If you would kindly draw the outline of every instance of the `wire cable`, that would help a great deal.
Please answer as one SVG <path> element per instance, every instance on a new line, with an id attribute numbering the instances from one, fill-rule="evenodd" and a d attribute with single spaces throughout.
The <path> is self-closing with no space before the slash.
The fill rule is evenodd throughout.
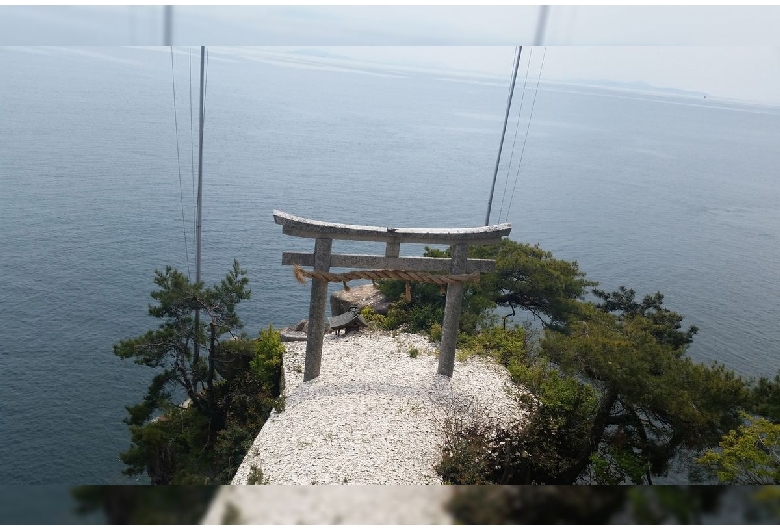
<path id="1" fill-rule="evenodd" d="M 209 56 L 209 51 L 206 47 L 205 60 L 204 79 L 204 85 L 203 108 L 204 122 L 205 124 L 206 110 L 206 103 L 208 84 L 208 78 Z"/>
<path id="2" fill-rule="evenodd" d="M 176 146 L 178 173 L 180 192 L 180 196 L 181 216 L 183 228 L 183 233 L 185 252 L 187 263 L 188 279 L 190 276 L 190 271 L 188 249 L 186 230 L 186 224 L 183 203 L 183 190 L 181 172 L 181 166 L 179 140 L 176 98 L 175 77 L 174 61 L 173 46 L 170 46 L 171 57 L 172 77 L 174 112 L 174 117 L 176 141 Z"/>
<path id="3" fill-rule="evenodd" d="M 194 145 L 193 122 L 193 109 L 192 86 L 192 64 L 191 60 L 192 56 L 192 47 L 188 47 L 189 55 L 189 94 L 190 116 L 191 164 L 192 190 L 193 218 L 193 234 L 196 230 L 196 216 L 195 212 L 196 204 L 196 193 L 195 189 L 196 183 L 194 165 Z"/>
<path id="4" fill-rule="evenodd" d="M 498 173 L 508 120 L 510 112 L 517 71 L 519 65 L 522 46 L 516 47 L 516 59 L 513 63 L 513 71 L 509 91 L 503 125 L 496 162 L 494 170 L 485 219 L 485 226 L 489 225 L 492 206 L 496 182 Z"/>
<path id="5" fill-rule="evenodd" d="M 526 73 L 521 96 L 521 100 L 517 116 L 515 132 L 513 139 L 512 148 L 506 174 L 504 191 L 503 191 L 498 220 L 500 221 L 508 185 L 508 180 L 510 176 L 517 135 L 519 128 L 520 118 L 523 110 L 524 98 L 530 70 L 530 64 L 533 51 L 533 47 L 532 47 L 529 54 Z"/>
<path id="6" fill-rule="evenodd" d="M 521 151 L 520 159 L 518 160 L 517 171 L 512 193 L 507 209 L 507 213 L 505 218 L 505 222 L 508 221 L 508 218 L 516 188 L 517 182 L 519 176 L 520 168 L 524 155 L 526 145 L 531 123 L 533 116 L 537 97 L 539 90 L 539 85 L 545 63 L 547 46 L 544 50 L 539 74 L 533 100 L 528 123 Z"/>

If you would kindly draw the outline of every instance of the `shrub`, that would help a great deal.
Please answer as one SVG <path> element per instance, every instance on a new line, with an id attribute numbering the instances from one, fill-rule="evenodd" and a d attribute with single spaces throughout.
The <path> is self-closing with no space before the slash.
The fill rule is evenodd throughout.
<path id="1" fill-rule="evenodd" d="M 405 282 L 398 280 L 385 280 L 377 283 L 379 290 L 389 298 L 396 301 L 391 305 L 384 323 L 385 329 L 397 329 L 403 326 L 410 332 L 428 332 L 432 324 L 439 324 L 443 321 L 445 298 L 438 286 L 434 284 L 411 282 L 412 299 L 407 303 L 404 297 L 405 289 Z"/>
<path id="2" fill-rule="evenodd" d="M 371 306 L 366 306 L 361 309 L 360 314 L 369 325 L 369 327 L 374 328 L 384 328 L 385 324 L 386 317 L 383 315 L 376 312 Z"/>
<path id="3" fill-rule="evenodd" d="M 462 348 L 469 354 L 482 355 L 492 357 L 504 366 L 508 368 L 513 365 L 521 363 L 526 359 L 527 347 L 527 337 L 524 328 L 504 329 L 500 327 L 491 327 L 483 330 L 478 335 L 460 335 Z"/>
<path id="4" fill-rule="evenodd" d="M 442 339 L 442 324 L 436 323 L 431 325 L 429 332 L 430 339 L 435 342 L 440 342 Z"/>
<path id="5" fill-rule="evenodd" d="M 391 305 L 387 317 L 382 324 L 384 328 L 390 330 L 403 328 L 405 331 L 413 333 L 418 332 L 423 332 L 427 333 L 434 324 L 442 324 L 444 313 L 444 305 L 428 303 L 418 303 L 414 302 L 408 303 L 402 300 Z"/>
<path id="6" fill-rule="evenodd" d="M 280 389 L 280 384 L 282 361 L 285 348 L 281 340 L 281 336 L 279 332 L 274 330 L 272 325 L 269 325 L 268 329 L 261 331 L 256 342 L 255 351 L 255 355 L 250 364 L 250 368 L 253 373 L 261 382 L 272 396 L 278 396 Z"/>
<path id="7" fill-rule="evenodd" d="M 255 355 L 256 345 L 256 341 L 242 338 L 240 339 L 223 341 L 216 346 L 215 367 L 218 374 L 225 379 L 231 379 L 236 376 L 249 370 L 251 362 Z"/>
<path id="8" fill-rule="evenodd" d="M 274 407 L 280 407 L 281 366 L 284 349 L 279 333 L 270 327 L 261 332 L 257 340 L 227 340 L 220 349 L 220 359 L 225 377 L 214 382 L 214 414 L 210 418 L 194 408 L 166 407 L 160 419 L 138 426 L 130 425 L 134 444 L 129 451 L 122 454 L 124 460 L 134 465 L 131 471 L 136 474 L 147 470 L 152 484 L 197 485 L 230 482 L 255 438 Z"/>
<path id="9" fill-rule="evenodd" d="M 250 469 L 247 480 L 247 485 L 266 485 L 270 482 L 266 479 L 261 469 L 254 465 Z"/>
<path id="10" fill-rule="evenodd" d="M 445 427 L 445 441 L 442 448 L 442 459 L 436 468 L 443 480 L 451 484 L 551 484 L 570 483 L 563 475 L 577 457 L 583 441 L 589 436 L 588 426 L 598 404 L 595 392 L 591 387 L 548 367 L 536 360 L 528 365 L 512 362 L 514 381 L 533 392 L 534 397 L 524 395 L 520 398 L 532 412 L 526 422 L 501 425 L 479 418 L 468 421 L 452 421 Z"/>
<path id="11" fill-rule="evenodd" d="M 445 425 L 445 442 L 442 448 L 442 459 L 435 467 L 444 484 L 455 485 L 474 485 L 501 484 L 500 478 L 496 476 L 497 467 L 495 461 L 502 446 L 501 441 L 505 436 L 505 431 L 496 432 L 495 427 L 483 421 L 465 421 L 461 419 L 452 419 Z"/>

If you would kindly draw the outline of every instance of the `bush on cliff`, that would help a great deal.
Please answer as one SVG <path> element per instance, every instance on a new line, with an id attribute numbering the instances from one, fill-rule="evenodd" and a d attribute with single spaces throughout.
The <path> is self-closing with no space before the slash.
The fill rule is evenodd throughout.
<path id="1" fill-rule="evenodd" d="M 545 328 L 563 329 L 589 287 L 597 284 L 585 278 L 585 274 L 579 270 L 577 262 L 555 259 L 551 253 L 534 246 L 505 239 L 496 245 L 469 247 L 469 258 L 497 260 L 495 272 L 481 274 L 480 283 L 469 283 L 465 285 L 460 322 L 460 333 L 475 334 L 481 329 L 495 325 L 498 320 L 494 309 L 503 308 L 511 310 L 507 317 L 516 316 L 519 310 L 531 316 Z M 404 301 L 405 282 L 394 280 L 377 281 L 380 291 L 394 301 L 385 324 L 392 330 L 403 325 L 410 331 L 429 332 L 433 325 L 441 325 L 446 296 L 439 286 L 431 284 L 411 282 L 411 302 Z M 450 257 L 451 252 L 426 247 L 425 257 Z"/>
<path id="2" fill-rule="evenodd" d="M 202 283 L 192 284 L 185 275 L 170 267 L 156 273 L 155 282 L 159 289 L 151 292 L 158 305 L 149 307 L 149 313 L 163 321 L 158 328 L 134 339 L 120 341 L 114 348 L 115 354 L 124 359 L 129 359 L 158 370 L 142 402 L 127 408 L 129 415 L 126 420 L 131 434 L 131 447 L 119 456 L 128 467 L 123 472 L 130 476 L 147 474 L 152 484 L 215 484 L 229 482 L 254 438 L 278 400 L 280 388 L 282 347 L 279 333 L 270 328 L 261 332 L 258 339 L 251 340 L 239 332 L 243 325 L 235 312 L 236 304 L 250 296 L 244 271 L 235 261 L 233 268 L 219 284 L 207 289 Z M 201 311 L 204 319 L 196 326 L 194 315 L 195 310 Z M 196 336 L 204 356 L 196 354 L 193 346 Z M 187 396 L 186 407 L 180 403 Z"/>
<path id="3" fill-rule="evenodd" d="M 776 395 L 772 381 L 763 378 L 756 386 L 719 364 L 695 364 L 686 353 L 698 330 L 695 326 L 682 328 L 683 316 L 665 307 L 661 292 L 638 298 L 633 290 L 622 287 L 613 293 L 594 289 L 595 301 L 585 301 L 586 289 L 598 284 L 585 278 L 576 263 L 559 260 L 540 248 L 506 240 L 499 245 L 470 248 L 470 257 L 496 259 L 496 272 L 482 275 L 480 284 L 468 284 L 464 294 L 459 347 L 493 356 L 507 367 L 517 384 L 532 391 L 534 398 L 527 403 L 530 414 L 527 424 L 500 428 L 493 425 L 467 425 L 460 431 L 451 431 L 442 453 L 441 474 L 450 483 L 569 484 L 584 482 L 602 484 L 653 484 L 653 477 L 666 475 L 672 463 L 682 458 L 695 467 L 696 455 L 713 446 L 741 424 L 741 412 L 769 413 L 776 410 L 770 397 Z M 412 302 L 396 301 L 394 325 L 427 330 L 438 321 L 445 301 L 435 286 L 412 287 Z M 522 342 L 493 326 L 492 310 L 501 306 L 509 308 L 512 316 L 528 318 L 542 327 L 535 336 L 529 332 Z M 383 292 L 400 296 L 402 282 L 382 282 Z M 449 252 L 427 249 L 426 256 L 445 257 Z M 729 447 L 739 447 L 739 441 L 731 440 Z"/>

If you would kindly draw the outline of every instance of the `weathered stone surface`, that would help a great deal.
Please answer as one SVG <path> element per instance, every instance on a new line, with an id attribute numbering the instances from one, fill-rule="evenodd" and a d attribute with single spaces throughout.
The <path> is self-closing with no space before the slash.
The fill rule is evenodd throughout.
<path id="1" fill-rule="evenodd" d="M 452 378 L 455 359 L 455 353 L 464 287 L 463 283 L 450 283 L 447 288 L 444 319 L 442 326 L 442 336 L 438 369 L 439 374 Z M 465 269 L 468 251 L 468 245 L 453 245 L 451 274 L 462 274 Z"/>
<path id="2" fill-rule="evenodd" d="M 391 301 L 386 297 L 372 284 L 367 284 L 361 286 L 351 287 L 349 291 L 343 290 L 332 293 L 330 298 L 331 312 L 332 316 L 337 316 L 345 313 L 349 310 L 351 306 L 357 306 L 359 310 L 369 305 L 376 313 L 387 314 Z"/>
<path id="3" fill-rule="evenodd" d="M 507 223 L 489 226 L 482 226 L 471 228 L 395 228 L 331 223 L 299 217 L 276 210 L 272 213 L 276 224 L 282 225 L 284 234 L 300 237 L 311 238 L 322 238 L 346 240 L 374 241 L 398 243 L 416 243 L 453 245 L 457 244 L 480 245 L 497 243 L 511 232 L 511 224 Z"/>
<path id="4" fill-rule="evenodd" d="M 359 254 L 331 254 L 330 266 L 334 267 L 354 269 L 387 269 L 411 271 L 446 272 L 450 270 L 451 258 L 413 257 L 393 257 Z M 297 265 L 305 267 L 313 266 L 314 260 L 313 254 L 298 252 L 282 252 L 282 265 Z M 495 272 L 495 260 L 481 259 L 467 259 L 465 273 L 480 272 Z"/>
<path id="5" fill-rule="evenodd" d="M 308 381 L 317 377 L 320 373 L 323 335 L 328 329 L 327 320 L 325 314 L 328 290 L 328 282 L 324 280 L 313 278 L 312 282 L 308 324 L 306 358 L 306 363 L 304 369 L 304 380 Z M 332 245 L 332 238 L 317 238 L 315 242 L 314 257 L 314 271 L 328 272 L 330 267 L 330 257 Z"/>
<path id="6" fill-rule="evenodd" d="M 281 338 L 282 342 L 286 342 L 303 341 L 307 340 L 308 323 L 308 319 L 303 319 L 297 324 L 288 326 L 280 330 Z"/>
<path id="7" fill-rule="evenodd" d="M 288 329 L 290 328 L 284 328 L 280 333 L 282 342 L 307 341 L 307 333 Z"/>

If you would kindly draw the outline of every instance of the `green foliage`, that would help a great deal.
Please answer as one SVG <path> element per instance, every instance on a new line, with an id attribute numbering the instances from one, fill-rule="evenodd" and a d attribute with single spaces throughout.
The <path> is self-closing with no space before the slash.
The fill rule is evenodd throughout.
<path id="1" fill-rule="evenodd" d="M 592 420 L 589 441 L 580 447 L 582 458 L 572 472 L 583 473 L 587 467 L 584 458 L 598 452 L 596 462 L 609 461 L 602 469 L 610 474 L 594 475 L 596 479 L 611 482 L 620 478 L 638 483 L 637 469 L 646 466 L 645 481 L 650 482 L 652 474 L 663 474 L 673 456 L 683 447 L 699 449 L 715 443 L 722 433 L 738 421 L 738 408 L 747 402 L 746 382 L 720 365 L 705 366 L 693 362 L 683 355 L 686 343 L 668 339 L 675 330 L 676 318 L 667 319 L 669 329 L 660 331 L 652 317 L 636 314 L 615 315 L 598 310 L 588 304 L 582 304 L 577 321 L 571 322 L 569 333 L 547 332 L 542 342 L 542 355 L 563 370 L 599 391 L 600 409 Z"/>
<path id="2" fill-rule="evenodd" d="M 180 387 L 192 402 L 193 406 L 204 413 L 208 413 L 209 404 L 207 395 L 199 392 L 198 386 L 208 382 L 208 369 L 206 361 L 194 352 L 194 339 L 205 349 L 209 319 L 215 324 L 217 338 L 227 333 L 233 334 L 242 328 L 242 323 L 235 311 L 236 305 L 242 300 L 250 298 L 251 292 L 247 287 L 248 281 L 238 262 L 234 261 L 233 268 L 219 284 L 209 288 L 204 287 L 203 282 L 192 284 L 185 275 L 169 266 L 163 271 L 156 270 L 154 283 L 159 287 L 150 294 L 159 304 L 149 306 L 149 314 L 162 321 L 157 330 L 151 330 L 139 337 L 120 341 L 114 345 L 114 354 L 123 359 L 133 359 L 135 363 L 153 368 L 163 368 L 163 373 L 155 379 L 141 407 L 129 411 L 133 423 L 146 421 L 153 411 L 170 396 L 171 387 Z M 196 330 L 194 314 L 196 310 L 203 312 L 205 317 Z"/>
<path id="3" fill-rule="evenodd" d="M 442 459 L 435 467 L 436 472 L 440 475 L 444 484 L 449 485 L 482 485 L 494 483 L 495 467 L 491 465 L 496 457 L 496 452 L 501 448 L 492 436 L 493 431 L 489 425 L 478 423 L 468 424 L 452 419 L 445 427 L 445 442 L 442 448 Z M 500 437 L 504 432 L 497 433 Z"/>
<path id="4" fill-rule="evenodd" d="M 646 295 L 641 303 L 635 301 L 636 291 L 620 286 L 618 291 L 609 293 L 595 288 L 592 293 L 604 301 L 595 305 L 604 311 L 617 314 L 625 318 L 645 317 L 638 320 L 644 327 L 656 340 L 660 344 L 670 345 L 681 352 L 693 341 L 693 337 L 698 331 L 697 326 L 691 326 L 685 331 L 681 331 L 682 316 L 668 309 L 663 306 L 663 294 L 658 292 L 653 295 Z"/>
<path id="5" fill-rule="evenodd" d="M 507 330 L 501 327 L 493 326 L 482 330 L 478 335 L 463 335 L 460 347 L 468 354 L 489 356 L 507 368 L 522 363 L 525 359 L 527 351 L 527 337 L 524 329 L 519 327 Z"/>
<path id="6" fill-rule="evenodd" d="M 261 469 L 253 464 L 250 469 L 247 479 L 247 485 L 267 485 L 269 481 L 265 478 Z"/>
<path id="7" fill-rule="evenodd" d="M 430 339 L 435 342 L 440 342 L 442 339 L 442 325 L 438 323 L 435 323 L 430 326 L 429 333 Z"/>
<path id="8" fill-rule="evenodd" d="M 480 420 L 473 422 L 453 421 L 446 428 L 441 462 L 436 469 L 448 484 L 570 484 L 569 471 L 577 462 L 582 441 L 590 435 L 589 423 L 597 410 L 596 394 L 590 387 L 549 367 L 540 360 L 527 360 L 526 363 L 514 363 L 510 369 L 515 380 L 520 386 L 531 391 L 533 396 L 522 396 L 531 415 L 526 423 L 510 423 L 500 427 Z"/>
<path id="9" fill-rule="evenodd" d="M 231 417 L 228 421 L 226 427 L 218 431 L 213 446 L 213 470 L 208 479 L 208 483 L 227 484 L 231 482 L 264 422 L 267 418 L 267 410 L 260 414 L 254 413 L 249 415 L 248 420 L 244 423 L 240 423 L 236 417 Z"/>
<path id="10" fill-rule="evenodd" d="M 229 482 L 271 410 L 278 405 L 283 347 L 278 333 L 271 328 L 261 332 L 257 341 L 236 335 L 243 325 L 236 312 L 236 304 L 250 296 L 244 271 L 235 261 L 232 269 L 220 283 L 210 288 L 190 283 L 185 275 L 169 266 L 164 272 L 156 271 L 155 283 L 159 288 L 151 293 L 158 305 L 150 306 L 149 313 L 162 321 L 158 328 L 137 338 L 120 341 L 113 347 L 116 355 L 159 370 L 140 404 L 127 407 L 132 446 L 119 456 L 128 466 L 124 473 L 130 476 L 147 473 L 152 484 L 212 484 Z M 207 328 L 213 323 L 215 332 L 215 351 L 208 351 Z M 196 329 L 194 311 L 201 310 L 204 322 Z M 203 357 L 195 354 L 193 343 L 197 335 Z M 182 390 L 188 397 L 186 409 L 178 404 Z M 229 335 L 229 340 L 222 340 L 224 335 Z"/>
<path id="11" fill-rule="evenodd" d="M 509 307 L 513 314 L 517 308 L 531 312 L 546 328 L 562 330 L 579 307 L 576 301 L 584 296 L 586 288 L 598 284 L 585 278 L 585 273 L 579 270 L 577 262 L 556 259 L 550 252 L 542 250 L 539 246 L 533 246 L 504 239 L 499 245 L 470 248 L 470 257 L 496 260 L 496 272 L 482 275 L 480 286 L 483 298 L 487 298 L 502 306 Z"/>
<path id="12" fill-rule="evenodd" d="M 418 357 L 420 352 L 419 351 L 417 348 L 414 347 L 409 350 L 409 357 L 412 358 L 416 358 Z"/>
<path id="13" fill-rule="evenodd" d="M 710 517 L 709 524 L 718 524 L 720 516 L 725 516 L 720 524 L 747 523 L 776 523 L 780 514 L 779 508 L 780 490 L 769 485 L 752 490 L 714 486 L 609 486 L 594 488 L 571 486 L 537 486 L 532 488 L 519 486 L 487 486 L 478 488 L 461 488 L 454 491 L 446 506 L 458 524 L 556 524 L 579 525 L 608 524 L 702 524 L 706 515 Z M 739 502 L 724 502 L 728 497 Z"/>
<path id="14" fill-rule="evenodd" d="M 528 404 L 531 414 L 527 424 L 517 436 L 524 450 L 523 458 L 517 461 L 515 475 L 523 479 L 512 483 L 525 484 L 533 483 L 554 484 L 569 484 L 573 482 L 570 470 L 576 466 L 580 457 L 582 442 L 591 435 L 590 427 L 598 408 L 597 396 L 592 387 L 582 384 L 576 379 L 544 365 L 542 361 L 538 361 L 524 371 L 519 364 L 512 374 L 532 391 L 535 399 Z"/>
<path id="15" fill-rule="evenodd" d="M 146 472 L 149 476 L 153 485 L 175 484 L 184 485 L 192 485 L 205 484 L 197 477 L 209 474 L 209 459 L 204 458 L 203 450 L 208 441 L 209 425 L 208 418 L 193 408 L 183 408 L 170 406 L 164 415 L 142 426 L 132 425 L 130 429 L 132 445 L 128 450 L 120 454 L 120 458 L 129 466 L 123 473 L 129 476 L 137 475 Z"/>
<path id="16" fill-rule="evenodd" d="M 382 322 L 383 327 L 390 330 L 403 328 L 409 332 L 428 332 L 433 324 L 442 324 L 444 313 L 444 297 L 441 293 L 439 287 L 434 284 L 412 282 L 412 302 L 406 302 L 404 297 L 405 283 L 400 281 L 382 281 L 377 283 L 381 291 L 387 296 L 397 300 L 391 306 Z"/>
<path id="17" fill-rule="evenodd" d="M 749 516 L 752 521 L 770 521 L 776 523 L 780 520 L 780 488 L 772 486 L 761 486 L 752 496 L 752 505 L 749 511 Z"/>
<path id="18" fill-rule="evenodd" d="M 743 414 L 744 424 L 726 434 L 719 444 L 719 450 L 710 449 L 699 459 L 700 463 L 715 471 L 720 482 L 727 484 L 757 484 L 780 485 L 780 424 L 773 423 L 764 418 Z"/>
<path id="19" fill-rule="evenodd" d="M 446 506 L 458 524 L 489 525 L 508 524 L 525 525 L 576 524 L 589 525 L 609 523 L 611 517 L 625 507 L 628 488 L 612 487 L 594 488 L 547 486 L 523 487 L 519 486 L 488 486 L 477 488 L 462 488 L 455 491 Z"/>
<path id="20" fill-rule="evenodd" d="M 685 353 L 699 330 L 695 326 L 683 327 L 683 316 L 665 307 L 663 294 L 657 293 L 638 299 L 635 291 L 622 286 L 614 293 L 594 289 L 595 303 L 583 301 L 586 289 L 596 286 L 574 262 L 559 260 L 540 247 L 504 240 L 498 245 L 469 248 L 469 257 L 496 259 L 496 272 L 482 275 L 480 283 L 465 287 L 459 333 L 460 351 L 493 356 L 509 370 L 516 382 L 535 393 L 529 423 L 521 430 L 496 430 L 496 426 L 451 426 L 449 445 L 443 453 L 442 471 L 452 483 L 529 483 L 570 484 L 576 482 L 652 484 L 652 477 L 665 474 L 671 462 L 682 450 L 701 451 L 716 444 L 724 434 L 740 425 L 739 411 L 750 409 L 777 418 L 780 410 L 780 375 L 772 381 L 762 378 L 754 387 L 721 364 L 705 365 L 693 362 Z M 411 302 L 396 301 L 384 323 L 390 330 L 403 326 L 410 331 L 425 331 L 439 339 L 445 298 L 435 285 L 414 285 Z M 498 306 L 529 312 L 543 325 L 539 343 L 531 341 L 528 330 L 505 331 L 492 325 L 491 311 Z M 404 282 L 381 282 L 381 290 L 390 297 L 401 298 Z M 426 257 L 449 257 L 451 252 L 426 248 Z"/>
<path id="21" fill-rule="evenodd" d="M 620 448 L 606 444 L 590 455 L 590 471 L 591 475 L 590 482 L 602 485 L 620 485 L 629 482 L 633 484 L 643 484 L 648 465 L 646 459 L 641 455 L 635 454 L 631 448 Z"/>
<path id="22" fill-rule="evenodd" d="M 184 409 L 170 405 L 159 419 L 142 425 L 130 426 L 133 446 L 120 457 L 131 466 L 126 473 L 132 475 L 148 472 L 153 484 L 200 484 L 229 483 L 272 409 L 279 406 L 278 392 L 281 375 L 281 352 L 274 347 L 276 331 L 263 330 L 265 340 L 244 341 L 253 347 L 254 357 L 244 370 L 238 370 L 231 378 L 218 381 L 214 386 L 216 413 L 211 419 L 194 408 Z M 232 351 L 245 351 L 245 345 L 237 345 Z"/>
<path id="23" fill-rule="evenodd" d="M 496 272 L 481 275 L 480 284 L 465 284 L 459 331 L 468 334 L 476 334 L 480 329 L 491 326 L 496 317 L 490 312 L 498 306 L 509 307 L 513 317 L 518 309 L 528 311 L 546 327 L 562 330 L 578 307 L 577 300 L 584 296 L 586 288 L 597 284 L 586 279 L 576 263 L 555 259 L 552 254 L 539 248 L 505 239 L 500 244 L 488 246 L 474 246 L 469 248 L 469 258 L 496 260 Z M 402 298 L 406 284 L 401 281 L 380 281 L 378 285 L 383 294 L 396 301 L 390 311 L 386 325 L 388 329 L 395 329 L 405 324 L 410 331 L 429 331 L 432 325 L 442 323 L 445 297 L 437 285 L 412 283 L 412 301 L 407 303 Z M 426 247 L 425 257 L 450 257 L 450 250 L 443 251 Z"/>
<path id="24" fill-rule="evenodd" d="M 279 386 L 282 362 L 282 358 L 285 351 L 285 348 L 281 340 L 281 334 L 273 329 L 273 325 L 269 325 L 268 329 L 261 331 L 258 339 L 255 344 L 255 355 L 250 363 L 250 367 L 255 377 L 259 380 L 266 390 L 266 393 L 275 396 L 279 394 Z"/>
<path id="25" fill-rule="evenodd" d="M 483 483 L 527 483 L 570 484 L 581 480 L 605 484 L 652 483 L 652 475 L 663 475 L 681 449 L 701 450 L 715 445 L 725 433 L 739 425 L 739 410 L 749 407 L 777 413 L 780 376 L 773 381 L 762 379 L 754 388 L 721 364 L 704 365 L 693 362 L 685 353 L 699 329 L 694 326 L 682 328 L 683 316 L 665 307 L 661 292 L 637 300 L 635 291 L 623 287 L 612 293 L 596 290 L 597 304 L 581 300 L 587 287 L 595 285 L 578 268 L 576 262 L 560 261 L 541 249 L 504 240 L 499 246 L 474 248 L 473 257 L 497 259 L 496 273 L 482 276 L 477 297 L 529 311 L 543 323 L 543 332 L 537 346 L 526 337 L 483 324 L 478 335 L 461 337 L 461 347 L 467 352 L 491 355 L 508 368 L 517 383 L 532 391 L 537 401 L 527 403 L 531 409 L 530 421 L 522 430 L 501 432 L 496 438 L 489 438 L 496 426 L 472 427 L 453 433 L 443 457 L 449 482 L 464 483 L 473 479 Z"/>
<path id="26" fill-rule="evenodd" d="M 754 414 L 770 418 L 777 422 L 780 421 L 780 373 L 771 380 L 765 377 L 760 378 L 751 389 L 751 405 L 750 409 Z"/>
<path id="27" fill-rule="evenodd" d="M 214 480 L 219 483 L 229 483 L 237 470 L 255 438 L 273 409 L 281 409 L 280 387 L 281 381 L 283 346 L 280 333 L 270 326 L 260 332 L 258 339 L 251 341 L 254 353 L 247 370 L 238 373 L 234 378 L 222 381 L 218 385 L 218 406 L 224 419 L 224 428 L 217 433 L 214 448 L 214 454 L 216 473 Z"/>
<path id="28" fill-rule="evenodd" d="M 255 341 L 244 338 L 238 338 L 221 342 L 216 345 L 215 360 L 215 368 L 217 373 L 224 379 L 231 379 L 249 369 L 249 365 L 255 355 Z"/>
<path id="29" fill-rule="evenodd" d="M 378 328 L 382 329 L 386 328 L 384 322 L 386 317 L 382 314 L 378 313 L 370 306 L 364 306 L 360 312 L 361 315 L 371 328 Z"/>
<path id="30" fill-rule="evenodd" d="M 669 523 L 686 524 L 701 524 L 701 517 L 705 514 L 717 512 L 725 488 L 716 486 L 695 486 L 689 487 L 669 486 L 651 487 L 633 487 L 628 493 L 628 507 L 632 516 L 637 524 L 665 524 Z"/>
<path id="31" fill-rule="evenodd" d="M 391 300 L 397 300 L 391 306 L 384 324 L 386 329 L 397 329 L 403 326 L 407 331 L 429 333 L 433 326 L 442 326 L 446 296 L 446 291 L 436 284 L 411 282 L 411 302 L 405 302 L 405 282 L 396 280 L 383 280 L 376 283 L 379 290 Z M 460 320 L 460 331 L 473 334 L 487 319 L 486 311 L 496 305 L 492 302 L 486 299 L 476 284 L 465 284 L 464 289 L 463 303 Z M 426 247 L 425 257 L 445 257 L 449 253 Z"/>

